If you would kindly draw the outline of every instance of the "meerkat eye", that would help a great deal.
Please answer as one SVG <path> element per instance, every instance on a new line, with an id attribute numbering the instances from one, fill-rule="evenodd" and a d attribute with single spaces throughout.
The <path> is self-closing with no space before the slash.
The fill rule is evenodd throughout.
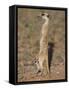
<path id="1" fill-rule="evenodd" d="M 46 14 L 41 14 L 43 16 Z"/>

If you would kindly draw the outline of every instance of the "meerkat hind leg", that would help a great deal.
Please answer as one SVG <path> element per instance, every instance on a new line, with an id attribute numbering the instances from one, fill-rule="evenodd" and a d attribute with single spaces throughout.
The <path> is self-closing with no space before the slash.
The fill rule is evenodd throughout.
<path id="1" fill-rule="evenodd" d="M 49 66 L 48 59 L 46 59 L 46 73 L 49 74 Z"/>
<path id="2" fill-rule="evenodd" d="M 43 74 L 45 75 L 49 74 L 49 69 L 48 60 L 47 58 L 44 62 L 44 69 Z"/>

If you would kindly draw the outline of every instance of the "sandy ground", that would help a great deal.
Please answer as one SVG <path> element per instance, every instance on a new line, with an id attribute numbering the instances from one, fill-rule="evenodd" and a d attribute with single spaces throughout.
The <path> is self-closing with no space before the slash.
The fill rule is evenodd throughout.
<path id="1" fill-rule="evenodd" d="M 22 8 L 18 9 L 18 82 L 29 81 L 33 81 L 37 80 L 35 81 L 42 80 L 55 80 L 64 79 L 65 77 L 65 12 L 63 11 L 50 10 L 34 9 L 35 10 L 31 9 L 20 9 Z M 36 65 L 33 63 L 34 59 L 38 54 L 39 50 L 39 44 L 41 33 L 41 28 L 44 21 L 39 16 L 39 15 L 44 12 L 45 12 L 49 13 L 50 17 L 49 24 L 48 41 L 49 42 L 48 53 L 49 57 L 50 73 L 47 75 L 39 75 L 36 73 L 37 71 Z M 45 73 L 45 70 L 44 71 Z"/>

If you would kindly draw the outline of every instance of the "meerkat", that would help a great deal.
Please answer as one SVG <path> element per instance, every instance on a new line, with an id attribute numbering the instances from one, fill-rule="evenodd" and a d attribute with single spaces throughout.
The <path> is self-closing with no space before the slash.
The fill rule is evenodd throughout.
<path id="1" fill-rule="evenodd" d="M 38 72 L 42 73 L 43 71 L 43 67 L 44 69 L 43 65 L 44 61 L 46 62 L 45 66 L 46 65 L 45 69 L 46 67 L 45 71 L 46 69 L 46 73 L 49 73 L 49 69 L 48 58 L 48 34 L 49 20 L 49 14 L 45 13 L 44 13 L 42 14 L 41 15 L 42 19 L 44 19 L 44 22 L 42 26 L 41 33 L 40 44 L 40 48 L 38 56 L 38 60 L 35 61 L 36 66 L 37 64 L 37 70 L 38 68 L 37 72 L 40 73 Z"/>

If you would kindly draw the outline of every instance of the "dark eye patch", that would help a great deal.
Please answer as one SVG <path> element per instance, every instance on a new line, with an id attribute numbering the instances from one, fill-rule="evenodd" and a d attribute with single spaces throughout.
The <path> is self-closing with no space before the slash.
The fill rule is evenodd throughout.
<path id="1" fill-rule="evenodd" d="M 43 16 L 46 14 L 41 14 Z"/>

